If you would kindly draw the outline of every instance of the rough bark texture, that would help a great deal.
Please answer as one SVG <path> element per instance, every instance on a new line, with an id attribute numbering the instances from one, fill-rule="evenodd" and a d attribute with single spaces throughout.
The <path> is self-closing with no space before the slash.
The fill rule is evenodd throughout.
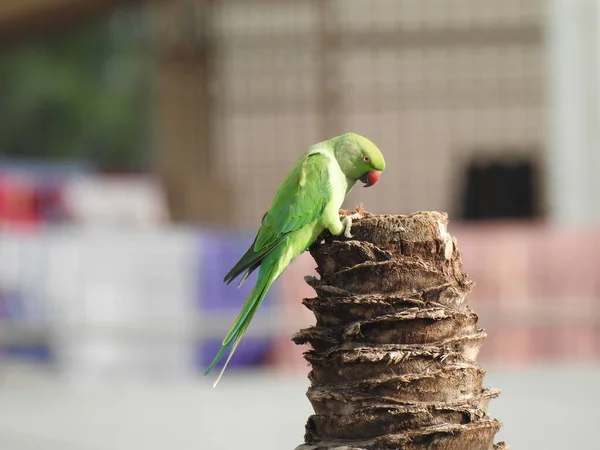
<path id="1" fill-rule="evenodd" d="M 487 450 L 508 448 L 504 443 L 492 444 L 501 423 L 487 415 L 488 402 L 499 395 L 499 390 L 483 388 L 484 370 L 474 361 L 487 334 L 477 326 L 477 316 L 466 302 L 473 285 L 464 272 L 455 239 L 447 233 L 447 215 L 435 212 L 422 212 L 407 216 L 371 215 L 363 211 L 363 217 L 352 224 L 353 239 L 327 236 L 310 249 L 321 278 L 307 277 L 307 281 L 316 291 L 317 297 L 303 300 L 305 305 L 316 315 L 316 326 L 302 330 L 292 338 L 298 344 L 310 344 L 311 348 L 304 356 L 312 367 L 309 377 L 311 385 L 307 393 L 315 411 L 306 424 L 305 443 L 296 450 L 420 449 L 437 450 Z"/>

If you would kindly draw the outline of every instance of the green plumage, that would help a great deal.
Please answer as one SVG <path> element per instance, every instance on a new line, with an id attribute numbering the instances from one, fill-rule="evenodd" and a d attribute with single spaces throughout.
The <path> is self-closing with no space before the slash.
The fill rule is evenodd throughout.
<path id="1" fill-rule="evenodd" d="M 372 170 L 381 171 L 384 167 L 383 157 L 375 145 L 363 137 L 350 133 L 313 146 L 297 161 L 280 186 L 269 210 L 265 215 L 253 243 L 239 261 L 223 279 L 228 283 L 242 274 L 240 285 L 253 270 L 259 269 L 256 284 L 232 327 L 223 340 L 221 348 L 204 373 L 209 373 L 230 349 L 229 356 L 215 384 L 219 381 L 231 357 L 273 282 L 278 278 L 289 263 L 308 248 L 326 227 L 334 234 L 340 234 L 345 228 L 339 216 L 339 210 L 346 194 L 360 177 Z M 369 162 L 365 162 L 365 155 L 369 155 Z"/>

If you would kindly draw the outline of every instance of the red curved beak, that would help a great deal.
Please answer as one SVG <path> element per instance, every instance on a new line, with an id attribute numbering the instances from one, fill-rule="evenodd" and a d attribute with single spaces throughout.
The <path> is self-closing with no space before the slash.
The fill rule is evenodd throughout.
<path id="1" fill-rule="evenodd" d="M 364 187 L 368 187 L 372 186 L 377 183 L 380 177 L 382 172 L 377 170 L 373 170 L 364 174 L 360 179 L 364 183 Z"/>

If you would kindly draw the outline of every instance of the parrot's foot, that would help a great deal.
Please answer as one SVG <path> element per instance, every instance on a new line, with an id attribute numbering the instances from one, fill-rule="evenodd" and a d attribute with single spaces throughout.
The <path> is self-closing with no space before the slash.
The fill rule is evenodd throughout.
<path id="1" fill-rule="evenodd" d="M 351 233 L 351 229 L 353 221 L 354 220 L 362 217 L 362 213 L 358 212 L 350 215 L 345 215 L 343 219 L 342 218 L 342 223 L 344 226 L 344 236 L 349 239 L 353 237 Z"/>

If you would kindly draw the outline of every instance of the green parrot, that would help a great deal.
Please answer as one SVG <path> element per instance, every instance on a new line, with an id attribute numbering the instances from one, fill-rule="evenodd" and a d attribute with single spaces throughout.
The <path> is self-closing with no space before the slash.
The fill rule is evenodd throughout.
<path id="1" fill-rule="evenodd" d="M 343 234 L 351 239 L 352 220 L 358 218 L 360 214 L 347 215 L 341 218 L 339 211 L 345 197 L 359 179 L 367 187 L 376 183 L 385 167 L 384 157 L 376 145 L 366 138 L 354 133 L 346 133 L 310 147 L 300 158 L 287 175 L 277 191 L 271 206 L 265 215 L 253 243 L 239 261 L 223 279 L 228 284 L 241 274 L 239 285 L 255 270 L 259 269 L 256 283 L 235 322 L 223 340 L 221 348 L 206 370 L 205 376 L 211 371 L 230 348 L 229 355 L 214 385 L 216 387 L 240 341 L 271 285 L 282 273 L 289 263 L 307 249 L 326 228 L 335 236 Z"/>

